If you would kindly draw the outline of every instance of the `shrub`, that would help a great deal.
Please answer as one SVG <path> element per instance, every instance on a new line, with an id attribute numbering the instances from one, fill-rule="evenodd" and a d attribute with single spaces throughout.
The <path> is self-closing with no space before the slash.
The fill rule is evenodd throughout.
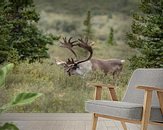
<path id="1" fill-rule="evenodd" d="M 115 43 L 114 34 L 114 30 L 111 26 L 110 31 L 110 32 L 109 36 L 108 41 L 107 41 L 109 45 L 114 45 Z"/>

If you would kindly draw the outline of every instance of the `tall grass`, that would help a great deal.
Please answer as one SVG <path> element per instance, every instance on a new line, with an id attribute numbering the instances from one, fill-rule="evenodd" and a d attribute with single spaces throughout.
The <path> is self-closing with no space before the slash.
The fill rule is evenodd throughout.
<path id="1" fill-rule="evenodd" d="M 115 80 L 114 81 L 110 75 L 106 76 L 103 75 L 103 73 L 99 72 L 90 73 L 90 74 L 83 78 L 79 76 L 73 76 L 69 77 L 63 70 L 63 69 L 55 65 L 53 65 L 49 64 L 49 61 L 44 61 L 44 63 L 40 63 L 36 62 L 36 63 L 29 64 L 26 62 L 20 63 L 20 64 L 16 66 L 13 73 L 8 77 L 6 87 L 2 88 L 0 92 L 1 97 L 0 100 L 0 105 L 3 103 L 7 102 L 10 98 L 16 94 L 16 93 L 24 91 L 29 92 L 39 92 L 44 93 L 44 96 L 43 96 L 38 100 L 34 103 L 30 105 L 21 107 L 14 108 L 9 112 L 84 112 L 84 102 L 89 99 L 93 99 L 94 90 L 95 89 L 87 86 L 87 82 L 95 82 L 110 83 L 116 85 L 116 90 L 118 94 L 118 98 L 121 99 L 130 73 L 127 69 L 127 66 L 125 66 L 123 71 L 119 77 Z M 103 98 L 106 99 L 108 98 L 108 91 L 106 88 L 103 92 Z"/>

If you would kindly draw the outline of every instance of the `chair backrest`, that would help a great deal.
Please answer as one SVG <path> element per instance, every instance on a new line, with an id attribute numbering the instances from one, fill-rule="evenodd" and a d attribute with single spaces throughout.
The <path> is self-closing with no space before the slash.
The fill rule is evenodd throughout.
<path id="1" fill-rule="evenodd" d="M 144 91 L 142 90 L 136 89 L 137 86 L 143 85 L 147 86 L 163 88 L 163 68 L 157 69 L 138 69 L 134 71 L 129 82 L 127 90 L 125 95 L 123 99 L 123 101 L 132 103 L 136 103 L 143 104 L 144 100 Z M 156 94 L 156 91 L 153 95 L 152 104 L 152 106 L 159 106 L 158 98 Z"/>

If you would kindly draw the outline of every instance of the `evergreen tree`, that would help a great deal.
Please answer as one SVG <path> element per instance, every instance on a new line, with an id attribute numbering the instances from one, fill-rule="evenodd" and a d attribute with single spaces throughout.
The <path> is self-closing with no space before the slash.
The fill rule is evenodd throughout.
<path id="1" fill-rule="evenodd" d="M 138 54 L 134 56 L 130 59 L 131 63 L 131 67 L 132 69 L 139 68 L 162 68 L 163 66 L 163 1 L 161 0 L 145 0 L 143 1 L 142 1 L 140 6 L 141 12 L 133 15 L 132 31 L 129 35 L 128 33 L 128 43 L 130 47 L 137 49 L 138 53 Z"/>
<path id="2" fill-rule="evenodd" d="M 92 20 L 91 11 L 88 11 L 87 14 L 87 16 L 83 23 L 85 27 L 86 28 L 82 31 L 84 31 L 84 35 L 89 39 L 92 39 L 93 35 L 92 29 L 91 18 Z"/>
<path id="3" fill-rule="evenodd" d="M 110 31 L 110 32 L 109 36 L 108 41 L 107 41 L 109 45 L 114 45 L 114 41 L 115 43 L 114 38 L 114 30 L 111 26 Z"/>
<path id="4" fill-rule="evenodd" d="M 53 44 L 53 40 L 57 38 L 51 35 L 46 35 L 41 32 L 36 25 L 39 20 L 39 14 L 36 12 L 33 0 L 1 0 L 0 3 L 0 63 L 4 62 L 4 61 L 12 59 L 13 55 L 17 56 L 18 54 L 18 59 L 21 60 L 29 59 L 30 62 L 41 59 L 42 58 L 47 58 L 48 56 L 47 49 L 48 51 L 47 45 L 49 44 Z"/>

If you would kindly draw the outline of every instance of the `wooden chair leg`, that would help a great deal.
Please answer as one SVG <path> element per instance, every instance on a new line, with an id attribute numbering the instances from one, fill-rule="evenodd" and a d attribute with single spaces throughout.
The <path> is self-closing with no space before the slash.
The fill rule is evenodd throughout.
<path id="1" fill-rule="evenodd" d="M 125 122 L 121 121 L 122 126 L 124 130 L 127 130 L 127 126 L 126 126 Z"/>
<path id="2" fill-rule="evenodd" d="M 92 122 L 92 130 L 96 130 L 98 118 L 95 114 L 94 112 Z"/>
<path id="3" fill-rule="evenodd" d="M 159 101 L 162 114 L 163 114 L 163 92 L 157 92 L 158 97 Z"/>
<path id="4" fill-rule="evenodd" d="M 99 86 L 97 87 L 96 87 L 95 91 L 94 100 L 101 100 L 102 89 L 103 88 Z"/>
<path id="5" fill-rule="evenodd" d="M 141 130 L 147 130 L 147 129 L 149 122 L 151 109 L 152 95 L 152 91 L 145 91 L 144 102 L 143 111 L 143 115 L 141 124 L 142 126 L 141 125 Z"/>

